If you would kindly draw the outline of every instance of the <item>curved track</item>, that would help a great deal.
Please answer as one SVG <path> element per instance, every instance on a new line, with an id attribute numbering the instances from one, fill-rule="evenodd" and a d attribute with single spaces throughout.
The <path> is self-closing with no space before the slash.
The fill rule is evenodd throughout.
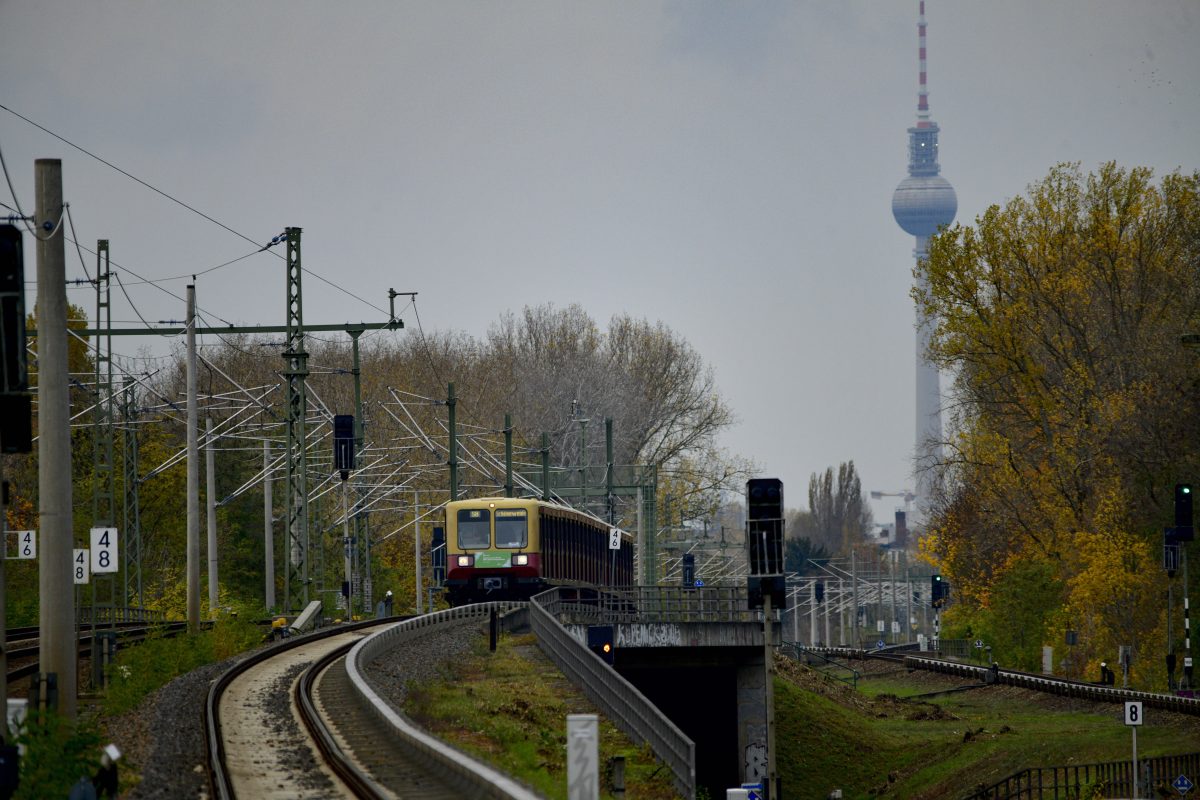
<path id="1" fill-rule="evenodd" d="M 294 638 L 255 653 L 225 672 L 210 688 L 206 706 L 206 737 L 213 796 L 220 798 L 290 798 L 314 795 L 308 776 L 296 768 L 297 752 L 306 745 L 296 742 L 281 719 L 290 713 L 290 691 L 281 695 L 278 687 L 300 668 L 308 666 L 330 653 L 351 646 L 365 635 L 366 629 L 395 619 L 341 626 Z M 334 780 L 336 796 L 355 796 L 343 785 Z"/>

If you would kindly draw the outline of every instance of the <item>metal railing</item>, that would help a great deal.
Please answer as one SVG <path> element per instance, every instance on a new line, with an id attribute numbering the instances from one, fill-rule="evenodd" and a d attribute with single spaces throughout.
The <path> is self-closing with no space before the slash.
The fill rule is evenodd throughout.
<path id="1" fill-rule="evenodd" d="M 538 606 L 562 621 L 620 623 L 681 623 L 762 622 L 762 611 L 748 609 L 746 587 L 707 587 L 695 588 L 650 586 L 604 588 L 573 588 L 561 587 L 538 596 Z"/>
<path id="2" fill-rule="evenodd" d="M 1150 758 L 1139 761 L 1139 791 L 1135 793 L 1131 782 L 1132 760 L 1065 766 L 1057 766 L 1027 769 L 1009 776 L 990 786 L 981 786 L 965 800 L 1072 800 L 1083 797 L 1135 797 L 1166 796 L 1154 793 L 1160 790 L 1173 794 L 1170 784 L 1179 775 L 1200 775 L 1200 752 L 1182 755 Z"/>
<path id="3" fill-rule="evenodd" d="M 591 617 L 614 621 L 617 614 L 623 622 L 632 615 L 639 622 L 659 620 L 658 613 L 719 614 L 720 603 L 713 602 L 710 606 L 690 605 L 681 598 L 671 599 L 671 590 L 591 590 L 589 595 L 578 589 L 556 588 L 534 597 L 530 604 L 529 622 L 543 651 L 575 685 L 579 686 L 608 719 L 633 739 L 647 742 L 655 754 L 672 772 L 676 789 L 687 800 L 694 799 L 696 789 L 695 744 L 635 687 L 569 633 L 558 621 L 560 615 Z M 650 601 L 648 606 L 638 605 L 635 600 Z M 639 608 L 646 616 L 639 615 Z"/>
<path id="4" fill-rule="evenodd" d="M 79 623 L 84 625 L 128 622 L 137 623 L 163 622 L 167 619 L 163 611 L 141 608 L 110 607 L 96 606 L 84 606 L 79 609 Z"/>

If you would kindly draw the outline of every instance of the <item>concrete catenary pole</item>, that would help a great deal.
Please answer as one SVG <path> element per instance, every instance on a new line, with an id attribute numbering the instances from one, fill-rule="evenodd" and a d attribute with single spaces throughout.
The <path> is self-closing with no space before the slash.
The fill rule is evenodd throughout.
<path id="1" fill-rule="evenodd" d="M 206 445 L 205 449 L 206 477 L 207 550 L 208 570 L 208 591 L 210 615 L 214 620 L 217 616 L 219 579 L 218 570 L 218 556 L 216 506 L 215 459 L 213 429 L 213 420 L 206 416 Z"/>
<path id="2" fill-rule="evenodd" d="M 199 472 L 195 315 L 195 285 L 187 285 L 187 318 L 186 403 L 186 437 L 187 447 L 186 470 L 186 510 L 187 520 L 186 563 L 187 619 L 189 630 L 194 632 L 199 629 L 200 619 L 200 545 Z"/>
<path id="3" fill-rule="evenodd" d="M 275 575 L 273 541 L 273 508 L 272 481 L 270 476 L 271 450 L 269 439 L 264 437 L 263 444 L 264 525 L 264 540 L 265 606 L 268 611 L 274 610 L 276 604 L 275 593 Z"/>
<path id="4" fill-rule="evenodd" d="M 57 676 L 59 712 L 69 719 L 75 719 L 77 711 L 77 663 L 72 571 L 73 541 L 67 316 L 64 243 L 61 221 L 64 210 L 62 198 L 62 164 L 60 159 L 38 159 L 35 164 L 36 219 L 38 227 L 37 256 L 38 398 L 39 528 L 42 539 L 39 579 L 40 669 Z"/>

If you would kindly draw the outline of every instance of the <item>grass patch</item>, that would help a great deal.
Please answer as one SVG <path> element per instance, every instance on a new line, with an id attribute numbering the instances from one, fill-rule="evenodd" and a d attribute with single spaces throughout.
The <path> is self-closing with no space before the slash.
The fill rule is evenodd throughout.
<path id="1" fill-rule="evenodd" d="M 29 712 L 13 744 L 24 746 L 24 754 L 19 761 L 20 785 L 13 796 L 14 800 L 37 800 L 55 797 L 67 798 L 80 777 L 91 779 L 100 766 L 102 736 L 94 720 L 83 718 L 74 722 L 52 711 L 33 711 Z"/>
<path id="2" fill-rule="evenodd" d="M 113 663 L 107 668 L 108 687 L 103 706 L 106 715 L 118 715 L 136 708 L 145 697 L 178 676 L 204 665 L 220 661 L 263 643 L 263 631 L 252 622 L 231 618 L 216 621 L 210 630 L 167 637 L 153 632 L 142 644 L 120 649 Z"/>
<path id="3" fill-rule="evenodd" d="M 549 798 L 567 798 L 566 715 L 576 713 L 598 713 L 585 696 L 568 681 L 537 647 L 533 635 L 501 636 L 495 653 L 488 652 L 485 636 L 467 657 L 446 665 L 441 680 L 410 686 L 405 711 L 416 722 L 431 733 L 528 784 Z M 637 746 L 601 716 L 599 750 L 601 770 L 601 797 L 613 797 L 606 769 L 614 756 L 625 757 L 626 797 L 630 800 L 665 800 L 676 797 L 670 771 L 656 760 L 648 746 Z"/>
<path id="4" fill-rule="evenodd" d="M 788 661 L 781 664 L 776 683 L 777 740 L 781 776 L 787 798 L 824 798 L 832 788 L 842 788 L 846 798 L 869 797 L 937 798 L 962 796 L 974 789 L 1026 768 L 1127 760 L 1132 742 L 1120 704 L 1101 705 L 1068 700 L 1012 687 L 995 686 L 915 701 L 905 697 L 957 686 L 954 680 L 917 673 L 897 673 L 861 680 L 856 691 Z M 1151 711 L 1137 736 L 1140 758 L 1200 751 L 1200 728 L 1192 718 Z"/>

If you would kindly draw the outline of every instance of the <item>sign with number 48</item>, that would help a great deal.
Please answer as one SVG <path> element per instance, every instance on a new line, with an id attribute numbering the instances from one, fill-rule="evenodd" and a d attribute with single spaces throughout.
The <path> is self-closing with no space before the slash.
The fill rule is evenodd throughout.
<path id="1" fill-rule="evenodd" d="M 1143 723 L 1143 704 L 1140 702 L 1125 702 L 1125 716 L 1124 721 L 1127 726 L 1141 726 Z"/>
<path id="2" fill-rule="evenodd" d="M 91 538 L 91 573 L 110 573 L 118 571 L 118 537 L 116 528 L 92 528 L 90 532 Z"/>
<path id="3" fill-rule="evenodd" d="M 85 584 L 89 584 L 90 574 L 89 551 L 86 549 L 73 549 L 73 583 L 77 585 Z"/>

